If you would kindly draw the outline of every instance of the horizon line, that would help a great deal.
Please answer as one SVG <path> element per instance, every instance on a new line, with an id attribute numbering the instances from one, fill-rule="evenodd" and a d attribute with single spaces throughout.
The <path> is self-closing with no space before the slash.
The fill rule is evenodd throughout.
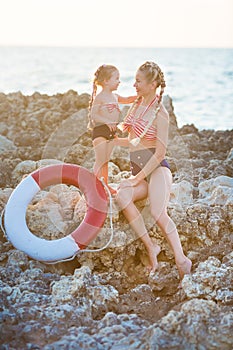
<path id="1" fill-rule="evenodd" d="M 108 48 L 112 49 L 116 48 L 117 49 L 121 48 L 122 49 L 143 49 L 141 48 L 148 49 L 233 49 L 233 46 L 124 46 L 126 45 L 120 46 L 113 46 L 107 45 L 109 46 L 83 45 L 49 45 L 45 44 L 41 45 L 37 44 L 0 44 L 0 47 L 19 48 L 79 48 L 94 49 L 92 48 L 99 49 L 108 49 Z"/>

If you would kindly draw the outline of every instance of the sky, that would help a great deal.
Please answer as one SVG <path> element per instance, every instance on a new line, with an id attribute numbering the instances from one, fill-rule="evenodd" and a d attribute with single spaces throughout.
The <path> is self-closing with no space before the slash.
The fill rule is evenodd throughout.
<path id="1" fill-rule="evenodd" d="M 233 47 L 233 0 L 107 0 L 0 0 L 0 46 L 89 46 L 112 47 Z"/>

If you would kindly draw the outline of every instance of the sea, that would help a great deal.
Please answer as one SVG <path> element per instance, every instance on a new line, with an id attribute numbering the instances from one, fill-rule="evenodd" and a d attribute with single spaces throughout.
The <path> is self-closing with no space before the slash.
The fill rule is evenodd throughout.
<path id="1" fill-rule="evenodd" d="M 92 92 L 92 81 L 94 73 L 101 64 L 113 64 L 119 69 L 121 83 L 117 92 L 123 96 L 135 95 L 135 90 L 133 86 L 137 68 L 146 61 L 154 61 L 160 66 L 164 73 L 167 87 L 164 93 L 172 97 L 174 109 L 179 127 L 188 124 L 194 124 L 198 129 L 229 130 L 233 128 L 233 49 L 211 48 L 130 48 L 110 47 L 106 48 L 96 47 L 0 47 L 0 92 L 7 94 L 13 92 L 21 91 L 24 95 L 30 95 L 37 91 L 43 94 L 53 95 L 59 93 L 64 93 L 70 90 L 76 90 L 79 94 Z"/>

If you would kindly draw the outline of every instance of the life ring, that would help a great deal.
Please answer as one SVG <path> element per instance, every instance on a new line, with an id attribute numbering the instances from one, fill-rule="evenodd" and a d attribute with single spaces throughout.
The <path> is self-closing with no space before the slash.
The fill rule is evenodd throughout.
<path id="1" fill-rule="evenodd" d="M 5 208 L 4 221 L 5 229 L 7 237 L 16 248 L 24 252 L 34 259 L 41 261 L 56 261 L 68 258 L 76 254 L 79 250 L 84 248 L 95 238 L 105 221 L 108 209 L 108 202 L 106 193 L 103 185 L 99 179 L 92 173 L 85 168 L 74 164 L 61 163 L 61 164 L 52 165 L 41 168 L 33 172 L 21 181 L 12 193 Z M 79 226 L 70 234 L 63 238 L 55 240 L 50 240 L 42 239 L 36 236 L 28 229 L 26 221 L 26 211 L 28 205 L 36 193 L 45 187 L 60 183 L 77 186 L 85 196 L 87 211 L 83 220 Z"/>

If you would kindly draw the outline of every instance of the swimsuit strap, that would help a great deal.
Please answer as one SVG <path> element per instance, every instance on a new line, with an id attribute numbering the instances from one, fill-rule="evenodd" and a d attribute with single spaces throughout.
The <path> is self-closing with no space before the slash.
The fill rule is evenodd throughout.
<path id="1" fill-rule="evenodd" d="M 129 142 L 135 146 L 139 143 L 141 139 L 145 136 L 152 125 L 155 118 L 156 118 L 158 111 L 159 113 L 160 107 L 159 105 L 158 105 L 153 114 L 153 116 L 148 122 L 141 134 L 134 139 L 133 139 Z M 142 118 L 152 105 L 153 105 L 157 98 L 157 95 L 140 115 L 137 119 L 142 119 Z"/>
<path id="2" fill-rule="evenodd" d="M 159 112 L 160 108 L 160 106 L 158 106 L 155 110 L 153 116 L 148 122 L 148 123 L 139 137 L 142 138 L 145 136 L 149 129 L 152 125 L 153 122 L 156 117 L 158 112 Z"/>
<path id="3" fill-rule="evenodd" d="M 137 119 L 139 119 L 143 118 L 143 117 L 150 108 L 154 103 L 156 101 L 157 97 L 157 96 L 150 102 L 151 103 L 147 105 L 145 109 L 139 116 Z M 139 104 L 138 105 L 139 107 Z"/>

